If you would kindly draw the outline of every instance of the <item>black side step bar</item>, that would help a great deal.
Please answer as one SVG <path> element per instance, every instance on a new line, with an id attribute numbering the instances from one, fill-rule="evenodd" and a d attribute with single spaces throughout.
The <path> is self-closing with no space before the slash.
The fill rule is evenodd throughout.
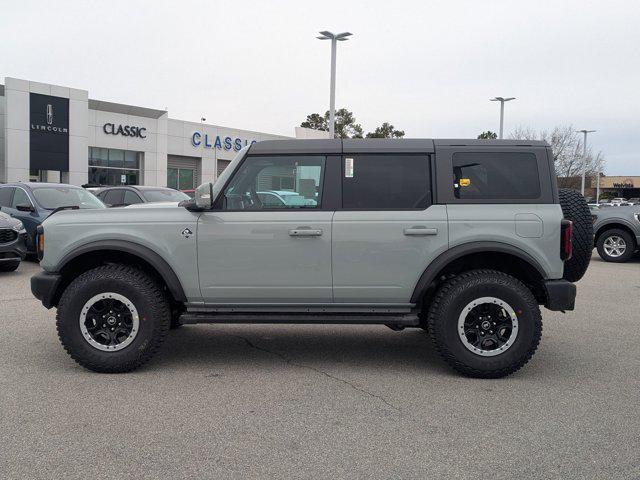
<path id="1" fill-rule="evenodd" d="M 214 323 L 277 324 L 380 324 L 384 325 L 388 324 L 402 326 L 419 326 L 419 317 L 415 314 L 347 314 L 283 313 L 183 313 L 179 319 L 180 323 L 185 324 Z"/>

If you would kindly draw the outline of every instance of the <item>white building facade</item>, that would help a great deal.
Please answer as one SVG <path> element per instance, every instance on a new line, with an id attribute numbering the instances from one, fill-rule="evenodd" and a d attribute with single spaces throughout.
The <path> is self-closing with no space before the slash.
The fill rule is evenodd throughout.
<path id="1" fill-rule="evenodd" d="M 83 185 L 111 185 L 132 184 L 166 186 L 181 189 L 191 189 L 204 182 L 214 181 L 242 147 L 255 141 L 290 138 L 283 136 L 169 118 L 167 111 L 89 99 L 88 91 L 7 77 L 4 85 L 0 85 L 0 182 L 35 181 L 49 181 Z"/>

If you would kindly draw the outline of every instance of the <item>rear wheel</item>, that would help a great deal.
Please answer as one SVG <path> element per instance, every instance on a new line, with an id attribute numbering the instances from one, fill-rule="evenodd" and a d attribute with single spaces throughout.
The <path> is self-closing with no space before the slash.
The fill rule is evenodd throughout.
<path id="1" fill-rule="evenodd" d="M 563 278 L 570 282 L 575 282 L 581 279 L 586 272 L 590 261 L 593 248 L 593 224 L 590 210 L 583 196 L 579 193 L 573 190 L 567 189 L 559 189 L 559 199 L 564 218 L 573 222 L 572 257 L 564 263 L 564 271 Z"/>
<path id="2" fill-rule="evenodd" d="M 58 333 L 62 344 L 71 357 L 79 364 L 93 371 L 111 373 L 130 371 L 145 363 L 159 348 L 170 326 L 170 306 L 164 293 L 156 281 L 140 270 L 122 265 L 110 265 L 96 268 L 80 275 L 67 287 L 59 302 L 57 316 Z"/>
<path id="3" fill-rule="evenodd" d="M 489 270 L 477 270 L 464 273 L 448 281 L 438 290 L 429 309 L 428 318 L 429 332 L 437 349 L 447 363 L 458 372 L 468 376 L 483 378 L 499 378 L 515 372 L 528 362 L 537 348 L 541 337 L 542 323 L 538 304 L 529 289 L 517 279 L 501 272 Z"/>
<path id="4" fill-rule="evenodd" d="M 611 229 L 601 234 L 598 238 L 597 245 L 597 249 L 600 256 L 604 261 L 620 263 L 628 261 L 632 257 L 636 247 L 635 241 L 631 234 L 624 230 L 618 229 Z"/>

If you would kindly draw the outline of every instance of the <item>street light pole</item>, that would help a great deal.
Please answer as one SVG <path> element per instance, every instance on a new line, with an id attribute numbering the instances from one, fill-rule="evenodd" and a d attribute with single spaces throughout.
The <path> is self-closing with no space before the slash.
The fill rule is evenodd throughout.
<path id="1" fill-rule="evenodd" d="M 581 189 L 581 193 L 584 197 L 585 189 L 586 165 L 587 163 L 587 134 L 597 131 L 595 130 L 589 130 L 583 129 L 576 132 L 579 133 L 583 133 L 584 137 L 583 146 L 583 163 L 582 168 Z"/>
<path id="2" fill-rule="evenodd" d="M 345 41 L 349 39 L 347 37 L 352 35 L 350 32 L 345 32 L 337 34 L 327 31 L 322 31 L 317 38 L 321 40 L 331 40 L 331 65 L 330 88 L 329 130 L 330 138 L 335 138 L 335 92 L 336 70 L 336 64 L 337 42 L 340 41 Z"/>
<path id="3" fill-rule="evenodd" d="M 500 118 L 499 139 L 503 138 L 504 113 L 504 103 L 515 99 L 515 97 L 496 97 L 492 99 L 489 100 L 492 101 L 499 101 L 500 103 Z"/>

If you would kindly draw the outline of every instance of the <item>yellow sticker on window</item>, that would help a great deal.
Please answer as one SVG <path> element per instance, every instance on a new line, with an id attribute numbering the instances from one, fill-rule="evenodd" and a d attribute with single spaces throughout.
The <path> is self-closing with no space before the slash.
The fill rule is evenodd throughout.
<path id="1" fill-rule="evenodd" d="M 461 178 L 459 181 L 459 185 L 462 187 L 466 187 L 470 185 L 471 184 L 471 180 L 467 178 Z"/>

